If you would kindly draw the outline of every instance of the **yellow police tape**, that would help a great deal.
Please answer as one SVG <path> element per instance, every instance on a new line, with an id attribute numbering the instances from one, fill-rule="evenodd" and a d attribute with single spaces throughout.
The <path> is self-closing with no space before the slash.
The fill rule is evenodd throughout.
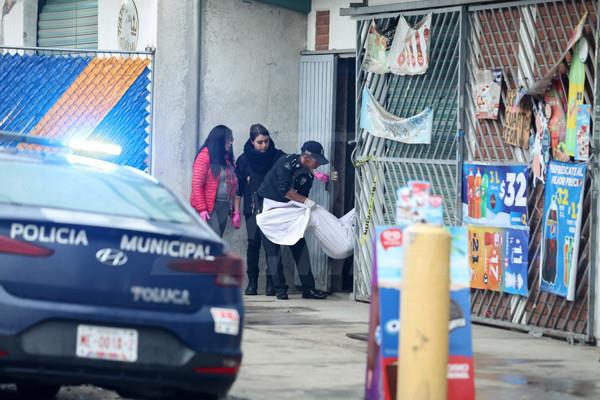
<path id="1" fill-rule="evenodd" d="M 357 160 L 357 161 L 353 163 L 353 165 L 355 168 L 359 168 L 374 158 L 374 156 L 372 155 L 370 155 L 365 158 L 366 159 L 361 160 Z"/>
<path id="2" fill-rule="evenodd" d="M 376 188 L 377 181 L 377 177 L 375 175 L 372 186 L 369 200 L 369 204 L 366 222 L 365 224 L 365 228 L 363 230 L 363 234 L 360 243 L 363 246 L 366 241 L 370 223 L 371 221 L 373 208 L 374 206 L 374 195 Z"/>

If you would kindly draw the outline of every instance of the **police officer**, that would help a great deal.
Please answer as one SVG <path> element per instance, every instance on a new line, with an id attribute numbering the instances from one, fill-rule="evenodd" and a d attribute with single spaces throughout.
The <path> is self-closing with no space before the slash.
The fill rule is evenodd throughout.
<path id="1" fill-rule="evenodd" d="M 288 202 L 292 200 L 303 204 L 310 208 L 315 207 L 315 202 L 308 198 L 311 187 L 314 179 L 313 170 L 329 162 L 325 157 L 322 145 L 315 141 L 306 141 L 301 148 L 301 154 L 293 154 L 282 157 L 276 162 L 266 176 L 258 191 L 260 197 L 278 202 Z M 308 248 L 303 237 L 290 247 L 294 258 L 302 286 L 302 298 L 324 299 L 328 296 L 322 291 L 315 289 L 314 277 L 312 273 Z M 263 241 L 267 256 L 267 264 L 272 277 L 278 300 L 288 300 L 287 288 L 277 274 L 277 268 L 281 255 L 280 245 L 271 242 L 265 235 Z"/>

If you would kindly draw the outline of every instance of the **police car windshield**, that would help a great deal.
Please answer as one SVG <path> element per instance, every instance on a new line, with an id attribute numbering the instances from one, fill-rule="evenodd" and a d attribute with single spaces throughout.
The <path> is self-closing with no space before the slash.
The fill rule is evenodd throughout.
<path id="1" fill-rule="evenodd" d="M 119 170 L 109 173 L 85 167 L 76 167 L 66 164 L 41 164 L 33 162 L 27 162 L 0 160 L 0 203 L 14 203 L 28 206 L 58 208 L 80 211 L 115 215 L 178 223 L 190 223 L 192 218 L 171 193 L 163 187 L 151 181 L 130 176 L 119 176 Z"/>

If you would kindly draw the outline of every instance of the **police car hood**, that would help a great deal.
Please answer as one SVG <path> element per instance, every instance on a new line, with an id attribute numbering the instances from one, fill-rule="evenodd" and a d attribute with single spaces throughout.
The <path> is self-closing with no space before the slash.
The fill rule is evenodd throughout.
<path id="1" fill-rule="evenodd" d="M 227 303 L 221 296 L 236 297 L 235 289 L 229 293 L 230 287 L 215 285 L 215 272 L 226 257 L 225 243 L 203 223 L 180 224 L 62 210 L 27 207 L 3 204 L 0 210 L 0 288 L 17 297 L 65 303 L 88 304 L 102 306 L 190 312 L 217 301 Z M 196 264 L 203 266 L 200 273 L 193 268 Z"/>

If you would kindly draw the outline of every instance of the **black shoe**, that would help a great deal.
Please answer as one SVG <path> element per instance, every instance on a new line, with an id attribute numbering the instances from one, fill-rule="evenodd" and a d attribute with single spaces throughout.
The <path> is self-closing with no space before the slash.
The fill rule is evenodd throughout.
<path id="1" fill-rule="evenodd" d="M 255 276 L 249 277 L 248 285 L 245 291 L 246 296 L 247 295 L 257 295 L 258 277 Z"/>
<path id="2" fill-rule="evenodd" d="M 309 299 L 324 299 L 328 298 L 326 293 L 319 290 L 313 289 L 309 289 L 311 290 L 304 290 L 302 294 L 302 298 Z"/>
<path id="3" fill-rule="evenodd" d="M 276 294 L 278 295 L 276 296 L 278 300 L 288 300 L 288 298 L 289 298 L 287 293 L 278 293 L 280 294 Z"/>

